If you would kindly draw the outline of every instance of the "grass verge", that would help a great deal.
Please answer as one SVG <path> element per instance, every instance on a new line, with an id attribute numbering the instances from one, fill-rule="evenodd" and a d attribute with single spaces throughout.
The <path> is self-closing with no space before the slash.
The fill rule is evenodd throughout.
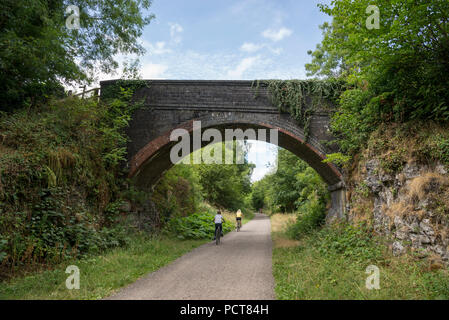
<path id="1" fill-rule="evenodd" d="M 116 290 L 133 282 L 145 274 L 155 271 L 195 248 L 207 242 L 209 240 L 180 240 L 168 238 L 151 238 L 141 235 L 134 235 L 127 247 L 113 249 L 102 254 L 76 261 L 64 263 L 52 270 L 42 272 L 0 283 L 0 299 L 100 299 L 110 295 Z M 69 274 L 65 274 L 66 267 L 72 264 L 78 266 L 80 270 L 80 289 L 68 290 L 64 284 Z"/>
<path id="2" fill-rule="evenodd" d="M 286 236 L 284 229 L 272 230 L 274 243 L 273 254 L 273 273 L 275 280 L 275 293 L 277 299 L 286 300 L 313 299 L 367 299 L 449 299 L 449 275 L 447 269 L 432 270 L 428 262 L 409 255 L 394 257 L 373 237 L 367 237 L 365 232 L 352 227 L 343 227 L 337 230 L 331 227 L 326 227 L 306 235 L 295 243 Z M 380 289 L 367 289 L 365 285 L 368 275 L 365 269 L 370 265 L 376 265 L 380 272 Z M 273 216 L 274 226 L 278 225 L 277 217 Z M 285 242 L 291 245 L 278 245 Z"/>
<path id="3" fill-rule="evenodd" d="M 242 225 L 243 225 L 247 223 L 252 220 L 255 216 L 255 213 L 251 212 L 247 212 L 246 215 L 245 213 L 242 219 Z"/>

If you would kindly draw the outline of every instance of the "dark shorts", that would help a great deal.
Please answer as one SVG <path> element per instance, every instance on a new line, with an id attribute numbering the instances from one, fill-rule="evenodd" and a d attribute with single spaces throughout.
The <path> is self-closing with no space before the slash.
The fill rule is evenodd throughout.
<path id="1" fill-rule="evenodd" d="M 241 221 L 242 218 L 240 217 L 236 217 L 237 222 L 238 221 Z"/>

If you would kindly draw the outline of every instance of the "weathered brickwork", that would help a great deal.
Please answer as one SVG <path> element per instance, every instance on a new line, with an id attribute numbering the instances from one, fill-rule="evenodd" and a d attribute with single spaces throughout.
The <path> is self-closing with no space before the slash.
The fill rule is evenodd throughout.
<path id="1" fill-rule="evenodd" d="M 313 115 L 310 125 L 309 137 L 306 142 L 303 129 L 288 113 L 280 113 L 271 102 L 266 88 L 262 86 L 257 89 L 252 87 L 252 81 L 195 81 L 153 80 L 148 82 L 148 86 L 137 90 L 133 98 L 137 101 L 144 101 L 144 107 L 135 111 L 127 133 L 130 138 L 128 146 L 128 167 L 130 176 L 135 178 L 139 185 L 150 188 L 155 185 L 163 173 L 173 165 L 170 160 L 170 150 L 174 143 L 170 141 L 170 132 L 177 128 L 184 128 L 192 132 L 193 121 L 201 121 L 202 129 L 215 128 L 221 131 L 230 128 L 279 129 L 279 146 L 292 152 L 305 161 L 316 170 L 329 185 L 331 189 L 333 202 L 329 217 L 342 216 L 344 205 L 344 185 L 340 171 L 334 165 L 322 163 L 326 153 L 335 152 L 335 147 L 322 144 L 333 140 L 328 130 L 329 114 L 325 112 L 317 112 Z M 102 87 L 109 85 L 114 81 L 101 82 Z"/>

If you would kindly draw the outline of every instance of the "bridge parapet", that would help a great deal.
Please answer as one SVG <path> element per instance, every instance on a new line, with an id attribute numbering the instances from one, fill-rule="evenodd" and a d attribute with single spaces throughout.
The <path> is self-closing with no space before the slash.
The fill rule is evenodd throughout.
<path id="1" fill-rule="evenodd" d="M 127 130 L 130 141 L 128 145 L 128 163 L 130 174 L 142 185 L 153 187 L 165 171 L 172 166 L 169 155 L 174 142 L 170 141 L 170 134 L 174 129 L 181 128 L 191 131 L 193 121 L 201 121 L 203 130 L 210 128 L 220 129 L 255 128 L 279 129 L 279 146 L 292 152 L 305 161 L 317 171 L 330 186 L 332 197 L 332 207 L 329 214 L 333 217 L 343 216 L 344 204 L 344 185 L 342 175 L 338 168 L 331 164 L 322 162 L 327 153 L 335 152 L 335 148 L 322 143 L 333 141 L 329 129 L 330 116 L 328 112 L 316 112 L 312 115 L 309 127 L 309 138 L 305 137 L 304 130 L 289 113 L 280 112 L 272 103 L 266 85 L 254 86 L 252 81 L 217 81 L 195 80 L 147 80 L 148 85 L 137 89 L 132 99 L 143 103 L 143 108 L 136 110 Z M 101 82 L 102 90 L 113 84 L 116 80 Z"/>

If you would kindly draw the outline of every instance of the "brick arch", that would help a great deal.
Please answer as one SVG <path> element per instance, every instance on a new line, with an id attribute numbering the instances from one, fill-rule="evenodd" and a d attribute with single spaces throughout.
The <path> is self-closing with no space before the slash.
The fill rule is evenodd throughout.
<path id="1" fill-rule="evenodd" d="M 128 169 L 129 174 L 142 188 L 152 188 L 163 174 L 173 165 L 170 160 L 170 148 L 177 142 L 170 142 L 170 133 L 177 128 L 183 128 L 189 131 L 193 131 L 193 121 L 201 121 L 202 129 L 215 128 L 222 130 L 229 128 L 266 128 L 279 130 L 279 146 L 292 152 L 305 161 L 319 173 L 324 181 L 328 183 L 332 198 L 332 202 L 329 217 L 343 216 L 345 201 L 344 184 L 341 172 L 334 165 L 321 162 L 326 154 L 338 151 L 334 146 L 323 143 L 332 141 L 332 137 L 328 129 L 330 113 L 327 106 L 323 106 L 322 110 L 315 110 L 310 118 L 309 135 L 306 140 L 303 128 L 287 113 L 281 113 L 272 103 L 267 87 L 263 85 L 255 89 L 252 81 L 164 80 L 147 80 L 148 86 L 139 88 L 132 97 L 143 106 L 134 111 L 127 133 L 130 140 L 127 147 Z M 101 81 L 101 93 L 107 92 L 117 80 Z"/>
<path id="2" fill-rule="evenodd" d="M 140 185 L 148 187 L 154 186 L 163 174 L 174 165 L 170 161 L 170 152 L 171 148 L 176 142 L 169 141 L 172 130 L 183 128 L 192 134 L 194 121 L 201 121 L 202 131 L 211 128 L 219 129 L 223 134 L 223 140 L 225 136 L 223 132 L 226 129 L 235 129 L 240 128 L 244 130 L 248 128 L 259 129 L 277 129 L 279 133 L 279 146 L 293 153 L 306 162 L 319 173 L 323 180 L 331 186 L 340 183 L 343 179 L 342 175 L 338 168 L 330 163 L 323 163 L 322 160 L 325 159 L 325 148 L 312 136 L 305 141 L 303 130 L 293 123 L 288 123 L 289 126 L 282 127 L 276 126 L 279 124 L 269 119 L 265 119 L 265 122 L 256 122 L 251 119 L 245 119 L 245 115 L 240 115 L 239 119 L 235 119 L 235 114 L 221 114 L 217 113 L 185 122 L 150 141 L 135 154 L 129 162 L 129 178 L 135 177 Z M 146 170 L 148 170 L 148 174 L 144 174 Z"/>

